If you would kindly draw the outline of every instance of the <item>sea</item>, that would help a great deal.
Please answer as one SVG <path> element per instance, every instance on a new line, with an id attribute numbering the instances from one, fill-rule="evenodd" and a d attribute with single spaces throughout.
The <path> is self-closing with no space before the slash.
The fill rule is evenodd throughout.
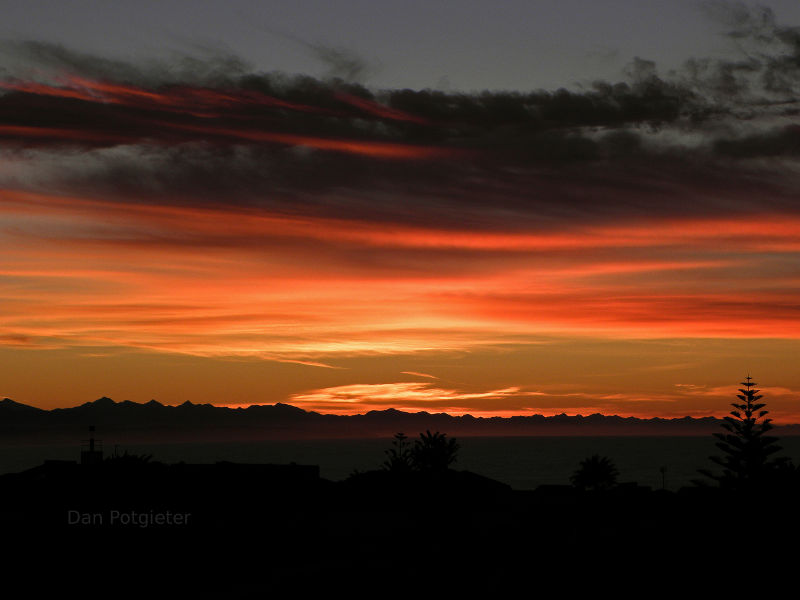
<path id="1" fill-rule="evenodd" d="M 609 457 L 619 470 L 618 482 L 634 482 L 657 489 L 675 490 L 702 478 L 697 469 L 718 470 L 708 456 L 720 454 L 711 435 L 687 437 L 680 436 L 616 437 L 610 436 L 458 437 L 460 448 L 454 468 L 468 470 L 508 484 L 515 489 L 533 489 L 544 484 L 569 484 L 569 479 L 582 460 L 594 454 Z M 152 460 L 168 463 L 211 463 L 222 461 L 257 463 L 319 465 L 321 477 L 332 480 L 342 480 L 354 472 L 380 468 L 391 439 L 329 439 L 325 440 L 191 443 L 146 443 L 105 449 L 106 455 L 113 451 L 152 455 Z M 75 460 L 79 458 L 80 448 L 74 445 L 4 445 L 0 442 L 0 473 L 17 472 L 40 465 L 46 459 Z M 789 456 L 796 464 L 800 463 L 800 436 L 780 437 L 779 445 L 784 449 L 775 456 Z"/>

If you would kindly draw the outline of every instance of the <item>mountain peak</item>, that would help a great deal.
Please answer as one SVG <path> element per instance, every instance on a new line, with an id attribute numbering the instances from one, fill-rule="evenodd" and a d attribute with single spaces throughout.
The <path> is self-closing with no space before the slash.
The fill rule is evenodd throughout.
<path id="1" fill-rule="evenodd" d="M 89 408 L 107 408 L 116 406 L 118 404 L 110 398 L 104 396 L 94 401 L 90 401 L 80 405 L 80 407 Z"/>
<path id="2" fill-rule="evenodd" d="M 16 412 L 31 411 L 41 412 L 41 409 L 17 402 L 9 398 L 5 398 L 2 400 L 0 400 L 0 409 L 8 411 L 11 410 Z"/>
<path id="3" fill-rule="evenodd" d="M 277 402 L 274 406 L 275 409 L 278 409 L 288 413 L 293 412 L 297 414 L 305 413 L 306 411 L 301 408 L 285 403 Z"/>

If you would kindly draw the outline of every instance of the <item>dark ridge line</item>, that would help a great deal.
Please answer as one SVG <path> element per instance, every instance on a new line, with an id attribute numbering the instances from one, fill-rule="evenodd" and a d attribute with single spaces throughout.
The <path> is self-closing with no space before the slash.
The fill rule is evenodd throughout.
<path id="1" fill-rule="evenodd" d="M 460 415 L 453 415 L 446 412 L 429 412 L 424 410 L 413 412 L 392 408 L 380 410 L 372 410 L 362 413 L 346 415 L 308 410 L 287 403 L 279 402 L 272 404 L 252 404 L 246 407 L 239 406 L 233 407 L 208 403 L 197 404 L 188 400 L 178 405 L 163 404 L 154 399 L 147 402 L 136 402 L 128 400 L 118 402 L 104 395 L 99 399 L 70 407 L 61 407 L 45 409 L 17 402 L 9 398 L 0 399 L 0 411 L 6 410 L 31 414 L 56 414 L 74 411 L 78 409 L 105 408 L 113 407 L 117 408 L 161 410 L 183 410 L 192 409 L 210 411 L 224 411 L 230 414 L 276 410 L 303 415 L 349 419 L 356 419 L 368 417 L 432 417 L 481 422 L 516 422 L 530 420 L 549 420 L 562 421 L 566 419 L 572 420 L 603 419 L 616 422 L 665 424 L 674 423 L 714 423 L 723 421 L 721 417 L 708 416 L 700 417 L 685 416 L 681 417 L 637 417 L 598 413 L 569 415 L 564 413 L 548 416 L 538 413 L 523 415 L 499 416 L 475 416 L 468 413 Z M 775 425 L 778 427 L 800 425 L 800 422 Z"/>

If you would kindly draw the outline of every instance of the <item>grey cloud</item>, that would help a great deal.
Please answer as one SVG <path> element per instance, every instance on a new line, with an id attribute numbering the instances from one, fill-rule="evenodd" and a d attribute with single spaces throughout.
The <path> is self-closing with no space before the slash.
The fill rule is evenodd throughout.
<path id="1" fill-rule="evenodd" d="M 343 47 L 335 47 L 317 43 L 308 45 L 316 58 L 326 65 L 329 77 L 341 79 L 348 82 L 363 82 L 370 73 L 371 68 L 368 62 L 353 50 Z"/>
<path id="2" fill-rule="evenodd" d="M 10 76 L 23 77 L 30 74 L 32 70 L 52 76 L 70 73 L 98 79 L 131 83 L 147 87 L 169 84 L 220 85 L 251 72 L 251 66 L 241 57 L 209 47 L 196 46 L 197 54 L 193 55 L 176 53 L 166 59 L 141 61 L 137 63 L 115 59 L 110 59 L 72 49 L 59 44 L 35 40 L 2 40 L 0 44 L 0 54 L 12 67 L 5 69 Z"/>
<path id="3" fill-rule="evenodd" d="M 177 94 L 175 105 L 128 106 L 14 90 L 0 94 L 0 124 L 13 131 L 45 128 L 78 132 L 70 140 L 9 134 L 0 139 L 7 161 L 0 184 L 118 198 L 124 202 L 223 203 L 281 211 L 346 217 L 355 220 L 401 222 L 481 229 L 544 228 L 553 220 L 602 221 L 670 213 L 713 214 L 721 209 L 746 212 L 757 205 L 795 211 L 797 184 L 793 169 L 767 160 L 795 161 L 800 153 L 797 130 L 788 125 L 797 109 L 793 99 L 775 97 L 776 91 L 797 83 L 800 45 L 797 29 L 777 25 L 772 13 L 716 2 L 735 39 L 759 44 L 759 53 L 730 60 L 694 59 L 678 73 L 661 74 L 654 62 L 635 57 L 623 82 L 597 82 L 588 90 L 451 93 L 429 90 L 374 90 L 350 81 L 363 77 L 367 62 L 348 52 L 315 45 L 341 79 L 324 81 L 301 75 L 253 72 L 244 60 L 209 50 L 199 56 L 139 64 L 104 59 L 43 42 L 4 42 L 0 52 L 30 64 L 71 71 L 83 76 L 132 84 L 162 94 Z M 303 139 L 453 150 L 453 155 L 421 160 L 384 158 L 305 145 Z M 211 115 L 195 115 L 181 85 L 193 92 L 215 91 L 235 98 L 212 106 Z M 223 132 L 231 130 L 295 136 L 299 141 L 260 141 Z M 741 199 L 748 192 L 759 202 Z"/>
<path id="4" fill-rule="evenodd" d="M 800 86 L 800 27 L 780 25 L 772 9 L 768 7 L 747 5 L 740 2 L 713 1 L 704 3 L 704 7 L 707 14 L 728 28 L 726 34 L 731 40 L 735 41 L 740 52 L 746 58 L 738 62 L 720 61 L 732 72 L 738 70 L 740 74 L 757 74 L 760 91 L 768 94 L 787 95 L 795 94 Z"/>

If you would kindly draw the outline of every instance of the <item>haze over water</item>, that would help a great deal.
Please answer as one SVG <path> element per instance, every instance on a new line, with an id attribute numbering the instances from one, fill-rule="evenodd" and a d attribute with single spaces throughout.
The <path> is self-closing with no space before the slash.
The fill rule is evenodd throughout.
<path id="1" fill-rule="evenodd" d="M 507 483 L 516 489 L 531 489 L 544 484 L 569 484 L 569 477 L 581 460 L 595 453 L 610 457 L 619 468 L 619 482 L 635 482 L 658 489 L 662 485 L 659 467 L 666 466 L 666 489 L 675 490 L 700 478 L 696 469 L 713 467 L 707 456 L 717 453 L 711 436 L 686 437 L 590 436 L 548 437 L 469 437 L 457 438 L 462 447 L 455 468 L 467 470 Z M 391 446 L 389 439 L 354 439 L 348 440 L 285 441 L 155 444 L 119 446 L 117 451 L 153 455 L 153 459 L 164 462 L 211 463 L 219 461 L 285 464 L 291 463 L 320 465 L 321 477 L 332 480 L 344 479 L 355 470 L 364 471 L 378 468 L 384 459 L 383 451 Z M 46 459 L 76 460 L 80 449 L 76 446 L 27 445 L 0 448 L 0 473 L 13 472 L 39 465 Z M 800 457 L 800 436 L 779 438 L 784 454 L 797 462 Z M 113 447 L 106 447 L 106 454 L 114 451 Z"/>

